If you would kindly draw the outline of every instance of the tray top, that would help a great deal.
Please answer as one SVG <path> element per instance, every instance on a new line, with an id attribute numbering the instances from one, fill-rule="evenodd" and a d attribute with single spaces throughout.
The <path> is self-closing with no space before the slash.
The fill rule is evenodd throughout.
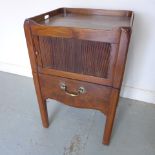
<path id="1" fill-rule="evenodd" d="M 50 26 L 55 26 L 72 27 L 84 28 L 99 29 L 104 29 L 122 27 L 130 27 L 130 17 L 111 16 L 107 16 L 93 15 L 88 15 L 70 14 L 66 14 L 68 15 L 60 14 L 62 15 L 57 15 L 48 19 L 44 19 L 46 20 L 40 22 L 40 24 L 42 24 Z"/>
<path id="2" fill-rule="evenodd" d="M 131 11 L 123 11 L 109 10 L 89 9 L 84 9 L 66 8 L 62 8 L 55 10 L 38 16 L 31 18 L 31 19 L 39 24 L 49 26 L 70 27 L 75 28 L 79 28 L 98 29 L 110 29 L 122 27 L 132 27 L 133 16 L 133 12 Z"/>

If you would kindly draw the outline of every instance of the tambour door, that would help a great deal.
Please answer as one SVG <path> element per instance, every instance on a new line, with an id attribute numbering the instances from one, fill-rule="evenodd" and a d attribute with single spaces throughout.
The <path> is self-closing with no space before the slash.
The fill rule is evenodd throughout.
<path id="1" fill-rule="evenodd" d="M 74 38 L 57 37 L 43 36 L 35 36 L 35 45 L 39 53 L 39 57 L 38 61 L 40 67 L 41 66 L 44 71 L 48 70 L 66 73 L 72 73 L 75 75 L 81 76 L 86 76 L 91 79 L 93 77 L 97 79 L 95 80 L 99 79 L 105 81 L 105 84 L 109 84 L 112 79 L 114 68 L 116 61 L 116 57 L 118 50 L 118 44 L 116 44 L 105 42 L 97 41 L 85 40 Z"/>

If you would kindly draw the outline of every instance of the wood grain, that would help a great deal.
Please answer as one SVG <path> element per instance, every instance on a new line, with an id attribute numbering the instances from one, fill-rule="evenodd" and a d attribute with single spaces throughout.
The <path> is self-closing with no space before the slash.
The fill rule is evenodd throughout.
<path id="1" fill-rule="evenodd" d="M 74 80 L 69 79 L 55 76 L 51 76 L 42 74 L 39 74 L 41 89 L 43 96 L 44 99 L 50 98 L 54 99 L 63 103 L 74 107 L 83 108 L 95 109 L 99 110 L 105 114 L 107 114 L 107 106 L 109 102 L 110 96 L 112 89 L 111 87 L 106 87 L 99 85 L 85 82 Z M 86 93 L 78 95 L 73 97 L 66 94 L 65 91 L 61 90 L 60 86 L 62 83 L 66 84 L 70 92 L 78 92 L 76 91 L 80 88 L 78 87 L 84 87 L 86 91 Z"/>
<path id="2" fill-rule="evenodd" d="M 110 58 L 110 53 L 111 47 L 109 43 L 98 42 L 86 41 L 74 39 L 57 38 L 43 37 L 39 37 L 40 48 L 42 59 L 43 67 L 48 68 L 70 72 L 99 77 L 106 78 L 108 77 L 108 73 Z"/>
<path id="3" fill-rule="evenodd" d="M 115 43 L 119 43 L 120 33 L 120 29 L 118 28 L 112 30 L 110 29 L 105 29 L 107 30 L 102 29 L 98 29 L 82 28 L 69 27 L 57 26 L 53 26 L 41 25 L 30 20 L 32 27 L 31 25 L 32 33 L 33 35 L 40 36 L 58 37 L 63 38 L 61 37 L 68 38 L 72 38 L 84 40 L 97 41 L 102 42 Z"/>

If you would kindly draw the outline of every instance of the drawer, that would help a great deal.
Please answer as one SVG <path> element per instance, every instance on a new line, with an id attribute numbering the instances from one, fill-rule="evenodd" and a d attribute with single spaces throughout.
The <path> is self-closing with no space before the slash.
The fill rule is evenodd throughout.
<path id="1" fill-rule="evenodd" d="M 45 99 L 50 98 L 61 102 L 68 105 L 75 107 L 81 108 L 85 108 L 96 109 L 101 111 L 104 113 L 106 113 L 108 105 L 107 107 L 107 105 L 109 101 L 111 90 L 112 92 L 112 88 L 96 84 L 80 81 L 63 78 L 55 76 L 39 74 L 39 78 L 42 94 L 44 98 Z"/>

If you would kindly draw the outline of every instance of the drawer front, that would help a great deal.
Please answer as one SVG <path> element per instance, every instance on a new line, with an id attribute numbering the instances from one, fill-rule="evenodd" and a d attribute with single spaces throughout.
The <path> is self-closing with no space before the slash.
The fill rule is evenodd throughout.
<path id="1" fill-rule="evenodd" d="M 45 99 L 49 98 L 54 99 L 68 105 L 81 108 L 85 108 L 96 109 L 101 111 L 104 113 L 106 113 L 107 109 L 106 110 L 109 101 L 110 95 L 112 88 L 96 84 L 89 83 L 75 80 L 68 79 L 66 78 L 62 78 L 54 76 L 40 74 L 39 77 L 41 89 L 43 96 Z"/>

